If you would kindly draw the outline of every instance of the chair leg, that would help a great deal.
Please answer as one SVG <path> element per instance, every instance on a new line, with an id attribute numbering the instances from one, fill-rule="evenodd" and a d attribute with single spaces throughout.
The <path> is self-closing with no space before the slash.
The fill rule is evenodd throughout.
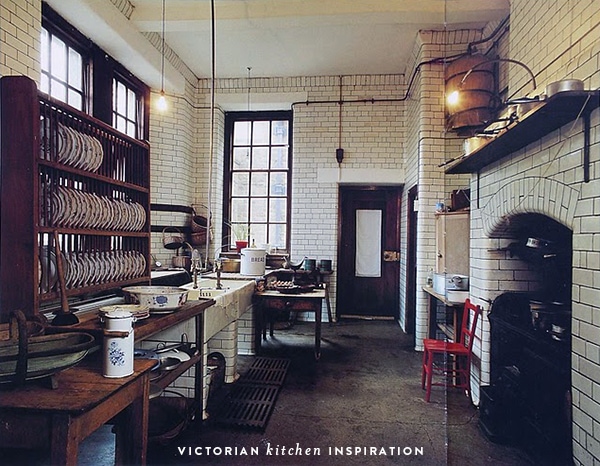
<path id="1" fill-rule="evenodd" d="M 429 353 L 426 366 L 426 388 L 425 401 L 428 402 L 430 401 L 431 390 L 432 386 L 433 364 L 433 353 Z"/>
<path id="2" fill-rule="evenodd" d="M 425 387 L 426 370 L 427 354 L 427 350 L 424 350 L 423 354 L 422 363 L 422 378 L 421 376 L 422 389 L 426 388 Z"/>

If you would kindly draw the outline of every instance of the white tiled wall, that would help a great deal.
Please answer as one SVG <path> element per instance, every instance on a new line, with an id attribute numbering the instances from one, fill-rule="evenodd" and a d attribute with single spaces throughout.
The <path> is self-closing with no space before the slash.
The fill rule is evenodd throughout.
<path id="1" fill-rule="evenodd" d="M 479 209 L 472 209 L 471 224 L 472 257 L 471 262 L 471 296 L 486 307 L 489 301 L 505 290 L 526 290 L 535 287 L 525 265 L 495 250 L 507 245 L 508 239 L 490 239 L 487 235 L 500 232 L 506 218 L 521 212 L 541 212 L 573 230 L 572 345 L 573 451 L 575 464 L 587 465 L 600 463 L 600 406 L 596 392 L 600 386 L 600 323 L 596 317 L 600 310 L 600 112 L 596 110 L 591 114 L 590 183 L 583 182 L 583 127 L 581 121 L 569 124 L 538 141 L 481 171 L 479 182 Z M 538 84 L 535 92 L 524 71 L 513 67 L 508 74 L 509 93 L 517 95 L 542 93 L 549 82 L 567 78 L 583 79 L 586 89 L 598 89 L 600 85 L 600 3 L 594 1 L 558 0 L 549 2 L 542 0 L 514 0 L 511 4 L 510 34 L 508 48 L 510 57 L 526 63 L 535 73 Z M 489 327 L 484 318 L 481 380 L 486 383 L 489 374 L 488 355 Z M 476 193 L 477 180 L 473 177 L 471 193 Z"/>
<path id="2" fill-rule="evenodd" d="M 40 52 L 41 12 L 41 0 L 3 0 L 0 4 L 0 76 L 15 75 L 26 75 L 38 83 L 40 76 L 40 62 L 39 58 Z"/>

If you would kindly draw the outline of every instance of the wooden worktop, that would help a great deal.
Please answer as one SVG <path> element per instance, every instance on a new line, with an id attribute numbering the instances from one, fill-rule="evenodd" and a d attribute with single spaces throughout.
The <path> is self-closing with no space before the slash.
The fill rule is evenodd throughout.
<path id="1" fill-rule="evenodd" d="M 6 409 L 34 409 L 38 411 L 57 412 L 76 414 L 86 411 L 101 403 L 114 393 L 118 389 L 124 387 L 155 366 L 155 361 L 144 359 L 135 359 L 134 373 L 128 377 L 114 378 L 107 378 L 102 375 L 101 364 L 93 357 L 88 357 L 77 365 L 59 372 L 53 376 L 56 380 L 57 388 L 53 389 L 43 381 L 28 381 L 25 385 L 12 389 L 7 389 L 0 392 L 0 407 Z"/>

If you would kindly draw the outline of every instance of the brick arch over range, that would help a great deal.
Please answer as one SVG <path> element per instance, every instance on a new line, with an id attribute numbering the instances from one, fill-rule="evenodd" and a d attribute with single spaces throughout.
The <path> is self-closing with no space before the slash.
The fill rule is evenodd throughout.
<path id="1" fill-rule="evenodd" d="M 559 181 L 540 177 L 525 177 L 505 184 L 490 198 L 482 210 L 482 217 L 484 234 L 488 237 L 510 237 L 511 226 L 510 222 L 511 218 L 524 214 L 533 213 L 545 215 L 559 222 L 572 230 L 575 212 L 579 191 Z"/>

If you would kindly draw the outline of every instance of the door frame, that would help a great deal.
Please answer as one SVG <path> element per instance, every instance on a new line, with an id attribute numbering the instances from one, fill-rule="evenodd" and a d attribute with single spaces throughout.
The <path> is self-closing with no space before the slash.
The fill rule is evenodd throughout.
<path id="1" fill-rule="evenodd" d="M 388 184 L 382 185 L 340 184 L 338 187 L 338 223 L 337 246 L 337 263 L 340 264 L 340 258 L 344 251 L 342 230 L 343 228 L 342 204 L 344 191 L 384 191 L 397 190 L 397 214 L 395 217 L 395 227 L 398 232 L 396 239 L 396 243 L 393 249 L 401 253 L 401 235 L 402 217 L 401 212 L 403 191 L 404 187 L 402 184 L 392 185 Z M 396 269 L 396 275 L 393 280 L 395 284 L 395 296 L 394 311 L 392 316 L 363 316 L 369 320 L 392 319 L 398 321 L 400 313 L 400 280 L 401 268 L 399 263 Z M 338 320 L 342 317 L 340 302 L 340 283 L 343 278 L 341 275 L 341 271 L 338 266 L 337 279 L 336 307 Z M 344 315 L 345 318 L 361 318 L 361 315 Z"/>
<path id="2" fill-rule="evenodd" d="M 407 194 L 406 219 L 406 249 L 405 292 L 405 304 L 404 308 L 405 322 L 405 332 L 415 338 L 416 328 L 417 276 L 417 221 L 418 209 L 415 209 L 415 203 L 418 202 L 418 185 L 414 185 L 409 189 Z"/>

